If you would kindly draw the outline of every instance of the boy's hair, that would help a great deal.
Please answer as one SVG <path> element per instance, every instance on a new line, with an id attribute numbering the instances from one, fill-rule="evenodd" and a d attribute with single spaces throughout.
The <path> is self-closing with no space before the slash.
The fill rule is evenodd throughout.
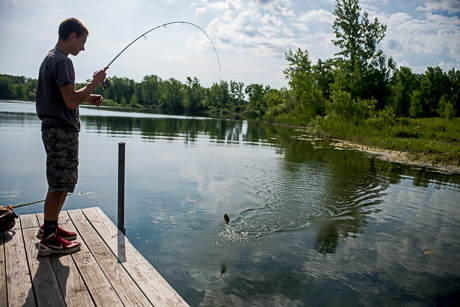
<path id="1" fill-rule="evenodd" d="M 78 20 L 75 18 L 68 18 L 61 23 L 58 30 L 59 38 L 65 40 L 69 37 L 71 33 L 76 33 L 77 37 L 80 37 L 87 33 L 88 36 L 89 32 L 88 29 Z"/>

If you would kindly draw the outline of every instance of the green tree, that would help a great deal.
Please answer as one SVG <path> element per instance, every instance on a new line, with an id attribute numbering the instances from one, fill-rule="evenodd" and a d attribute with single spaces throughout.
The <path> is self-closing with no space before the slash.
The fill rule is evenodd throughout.
<path id="1" fill-rule="evenodd" d="M 316 79 L 307 50 L 303 51 L 299 48 L 295 53 L 290 49 L 286 55 L 286 59 L 289 63 L 289 67 L 284 71 L 285 77 L 289 80 L 289 84 L 295 103 L 297 110 L 298 111 L 308 118 L 313 118 L 317 115 L 323 116 L 325 113 L 325 100 L 324 100 L 321 88 Z"/>
<path id="2" fill-rule="evenodd" d="M 170 78 L 170 79 L 164 82 L 164 89 L 162 99 L 162 101 L 167 108 L 175 109 L 179 109 L 183 108 L 183 103 L 184 95 L 183 84 L 179 81 L 173 78 Z"/>
<path id="3" fill-rule="evenodd" d="M 138 106 L 137 97 L 134 93 L 133 93 L 130 99 L 130 104 L 128 104 L 132 107 L 136 107 Z"/>
<path id="4" fill-rule="evenodd" d="M 350 91 L 348 91 L 346 79 L 348 75 L 342 70 L 336 70 L 334 73 L 336 81 L 331 85 L 331 92 L 330 99 L 327 104 L 327 115 L 340 118 L 351 119 L 354 117 L 356 105 L 356 101 L 352 97 Z"/>
<path id="5" fill-rule="evenodd" d="M 333 60 L 329 59 L 325 61 L 319 59 L 316 65 L 312 66 L 315 80 L 317 84 L 321 90 L 323 96 L 326 100 L 330 98 L 331 85 L 334 81 L 333 70 Z"/>
<path id="6" fill-rule="evenodd" d="M 380 24 L 377 18 L 371 23 L 366 11 L 361 16 L 361 10 L 358 0 L 337 0 L 334 13 L 336 18 L 333 24 L 333 28 L 337 39 L 332 42 L 342 50 L 336 54 L 342 56 L 349 61 L 351 69 L 357 68 L 362 69 L 368 62 L 378 58 L 382 53 L 381 49 L 377 51 L 377 45 L 384 37 L 387 26 Z"/>
<path id="7" fill-rule="evenodd" d="M 162 88 L 162 82 L 161 78 L 156 75 L 148 75 L 144 77 L 141 83 L 141 89 L 140 87 L 142 100 L 144 105 L 158 105 L 160 102 L 162 94 L 161 92 Z"/>
<path id="8" fill-rule="evenodd" d="M 456 112 L 456 114 L 460 114 L 460 70 L 451 69 L 448 73 L 449 82 L 451 87 L 450 94 L 452 103 Z"/>
<path id="9" fill-rule="evenodd" d="M 391 85 L 391 99 L 393 107 L 397 116 L 408 116 L 411 103 L 410 96 L 412 92 L 418 88 L 417 74 L 412 73 L 411 69 L 403 66 L 396 70 L 392 78 Z"/>
<path id="10" fill-rule="evenodd" d="M 230 106 L 230 91 L 228 82 L 226 81 L 221 80 L 219 85 L 220 87 L 220 88 L 219 107 L 221 107 L 225 108 L 229 106 Z"/>
<path id="11" fill-rule="evenodd" d="M 452 119 L 455 115 L 456 114 L 453 103 L 448 99 L 448 95 L 446 94 L 444 94 L 439 102 L 439 105 L 438 112 L 440 116 L 441 117 L 447 119 Z"/>
<path id="12" fill-rule="evenodd" d="M 442 71 L 440 67 L 428 67 L 425 73 L 421 77 L 420 84 L 421 98 L 423 106 L 423 110 L 424 116 L 430 117 L 438 115 L 439 103 L 441 99 L 444 94 L 449 94 L 451 87 L 449 77 Z"/>
<path id="13" fill-rule="evenodd" d="M 266 117 L 271 120 L 276 119 L 276 117 L 285 112 L 285 108 L 283 96 L 283 90 L 271 89 L 265 94 L 264 99 L 265 103 L 266 101 L 267 106 L 267 110 Z"/>
<path id="14" fill-rule="evenodd" d="M 0 99 L 11 99 L 13 95 L 12 92 L 10 85 L 10 78 L 7 77 L 9 76 L 4 75 L 0 75 Z"/>
<path id="15" fill-rule="evenodd" d="M 221 80 L 220 83 L 213 83 L 210 89 L 206 91 L 205 105 L 210 109 L 217 108 L 225 108 L 229 107 L 230 97 L 230 92 L 228 82 Z"/>
<path id="16" fill-rule="evenodd" d="M 201 108 L 203 97 L 203 90 L 198 79 L 196 77 L 194 78 L 187 77 L 186 88 L 186 94 L 184 103 L 185 109 L 190 110 L 196 110 L 200 108 Z"/>
<path id="17" fill-rule="evenodd" d="M 264 97 L 266 93 L 270 90 L 269 86 L 265 87 L 261 84 L 250 84 L 245 88 L 245 92 L 248 96 L 249 97 L 248 102 L 248 107 L 253 110 L 257 110 L 265 112 L 266 110 L 266 104 L 264 100 Z"/>
<path id="18" fill-rule="evenodd" d="M 384 37 L 387 26 L 380 23 L 376 17 L 372 23 L 369 19 L 367 11 L 361 12 L 358 0 L 337 0 L 334 14 L 337 16 L 332 27 L 337 38 L 332 42 L 342 50 L 335 55 L 340 56 L 340 69 L 345 69 L 349 76 L 347 80 L 349 84 L 348 87 L 353 99 L 361 98 L 366 99 L 377 98 L 382 109 L 387 99 L 389 79 L 395 66 L 392 58 L 387 59 L 381 50 L 376 49 L 378 45 Z"/>
<path id="19" fill-rule="evenodd" d="M 409 111 L 409 115 L 414 118 L 418 118 L 422 116 L 423 115 L 422 96 L 421 92 L 419 90 L 415 90 L 410 94 L 410 99 L 411 103 Z"/>
<path id="20" fill-rule="evenodd" d="M 244 98 L 244 93 L 243 89 L 244 87 L 244 83 L 240 82 L 230 81 L 230 97 L 231 105 L 233 106 L 242 105 L 245 103 Z"/>

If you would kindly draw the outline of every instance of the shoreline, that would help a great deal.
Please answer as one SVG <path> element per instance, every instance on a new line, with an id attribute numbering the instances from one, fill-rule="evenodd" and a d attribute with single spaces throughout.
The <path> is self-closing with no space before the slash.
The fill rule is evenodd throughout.
<path id="1" fill-rule="evenodd" d="M 411 154 L 407 152 L 385 149 L 354 143 L 344 140 L 332 138 L 325 138 L 304 135 L 296 137 L 298 140 L 311 141 L 309 142 L 318 141 L 330 141 L 330 145 L 339 150 L 351 150 L 360 151 L 377 158 L 383 161 L 421 168 L 430 171 L 445 174 L 460 174 L 460 166 L 456 166 L 444 164 L 436 164 L 427 160 L 417 159 L 411 156 Z"/>
<path id="2" fill-rule="evenodd" d="M 313 141 L 326 140 L 330 141 L 332 146 L 339 150 L 355 150 L 360 151 L 384 161 L 425 169 L 427 170 L 444 174 L 460 174 L 460 166 L 446 164 L 434 163 L 432 161 L 416 158 L 408 152 L 380 148 L 351 142 L 346 140 L 334 138 L 316 137 L 312 135 L 308 134 L 308 130 L 304 127 L 270 122 L 266 122 L 266 123 L 294 128 L 296 131 L 306 133 L 295 137 L 300 140 Z"/>
<path id="3" fill-rule="evenodd" d="M 410 166 L 422 168 L 428 171 L 432 171 L 444 174 L 460 174 L 460 166 L 449 165 L 443 164 L 437 164 L 430 161 L 418 159 L 413 158 L 408 152 L 384 149 L 357 144 L 342 140 L 334 139 L 329 139 L 334 142 L 333 146 L 338 149 L 349 150 L 357 150 L 376 157 L 381 160 Z"/>

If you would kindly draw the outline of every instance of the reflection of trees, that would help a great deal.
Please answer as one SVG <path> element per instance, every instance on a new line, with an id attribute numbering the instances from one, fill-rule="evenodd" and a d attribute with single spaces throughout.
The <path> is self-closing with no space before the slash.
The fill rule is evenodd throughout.
<path id="1" fill-rule="evenodd" d="M 234 143 L 242 141 L 255 143 L 259 142 L 282 135 L 286 136 L 293 131 L 291 128 L 277 126 L 265 125 L 255 121 L 245 122 L 241 120 L 209 119 L 186 117 L 118 117 L 96 116 L 82 116 L 82 120 L 86 125 L 88 129 L 111 134 L 132 134 L 139 131 L 145 139 L 154 139 L 163 137 L 182 138 L 188 142 L 195 142 L 200 135 L 208 136 L 211 140 Z"/>
<path id="2" fill-rule="evenodd" d="M 334 253 L 340 237 L 354 237 L 358 234 L 364 233 L 367 226 L 366 215 L 376 210 L 375 206 L 379 203 L 382 192 L 387 188 L 388 182 L 381 174 L 383 164 L 373 159 L 365 159 L 361 153 L 354 151 L 339 151 L 329 147 L 327 142 L 315 142 L 292 140 L 285 148 L 285 157 L 289 162 L 304 163 L 302 162 L 315 163 L 321 175 L 321 188 L 318 192 L 319 196 L 317 200 L 321 215 L 313 222 L 319 226 L 314 249 L 321 253 Z M 316 150 L 316 145 L 322 148 Z"/>
<path id="3" fill-rule="evenodd" d="M 347 151 L 349 152 L 341 152 L 341 158 L 333 160 L 333 163 L 328 163 L 328 175 L 324 183 L 325 185 L 323 191 L 324 209 L 328 217 L 324 222 L 317 235 L 316 246 L 317 250 L 322 253 L 327 253 L 334 252 L 340 237 L 354 237 L 365 232 L 368 223 L 366 217 L 370 213 L 376 210 L 375 206 L 381 202 L 382 193 L 388 186 L 387 179 L 379 175 L 380 170 L 376 165 L 374 159 L 363 159 L 363 156 L 357 152 Z"/>
<path id="4" fill-rule="evenodd" d="M 337 226 L 335 222 L 328 222 L 321 225 L 317 235 L 317 238 L 315 244 L 315 249 L 319 252 L 323 254 L 330 253 L 335 253 L 338 242 L 339 235 Z"/>
<path id="5" fill-rule="evenodd" d="M 113 117 L 91 116 L 85 116 L 83 119 L 88 128 L 98 131 L 106 130 L 110 134 L 131 134 L 135 132 L 140 132 L 143 137 L 147 139 L 154 139 L 163 137 L 182 138 L 187 141 L 196 141 L 199 135 L 208 135 L 210 139 L 235 141 L 239 141 L 242 130 L 242 121 L 232 121 L 220 119 L 199 119 L 184 117 L 185 118 L 175 117 L 148 118 L 130 117 Z"/>

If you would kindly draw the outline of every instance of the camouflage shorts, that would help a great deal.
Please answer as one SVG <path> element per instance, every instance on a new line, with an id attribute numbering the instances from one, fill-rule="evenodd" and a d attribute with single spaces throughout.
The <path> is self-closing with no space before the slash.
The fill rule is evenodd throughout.
<path id="1" fill-rule="evenodd" d="M 68 192 L 73 193 L 78 179 L 78 167 L 79 161 L 78 157 L 79 139 L 79 132 L 60 128 L 44 128 L 42 131 L 42 138 L 47 156 L 46 163 L 46 172 L 49 189 L 48 191 L 51 192 L 61 193 Z"/>

